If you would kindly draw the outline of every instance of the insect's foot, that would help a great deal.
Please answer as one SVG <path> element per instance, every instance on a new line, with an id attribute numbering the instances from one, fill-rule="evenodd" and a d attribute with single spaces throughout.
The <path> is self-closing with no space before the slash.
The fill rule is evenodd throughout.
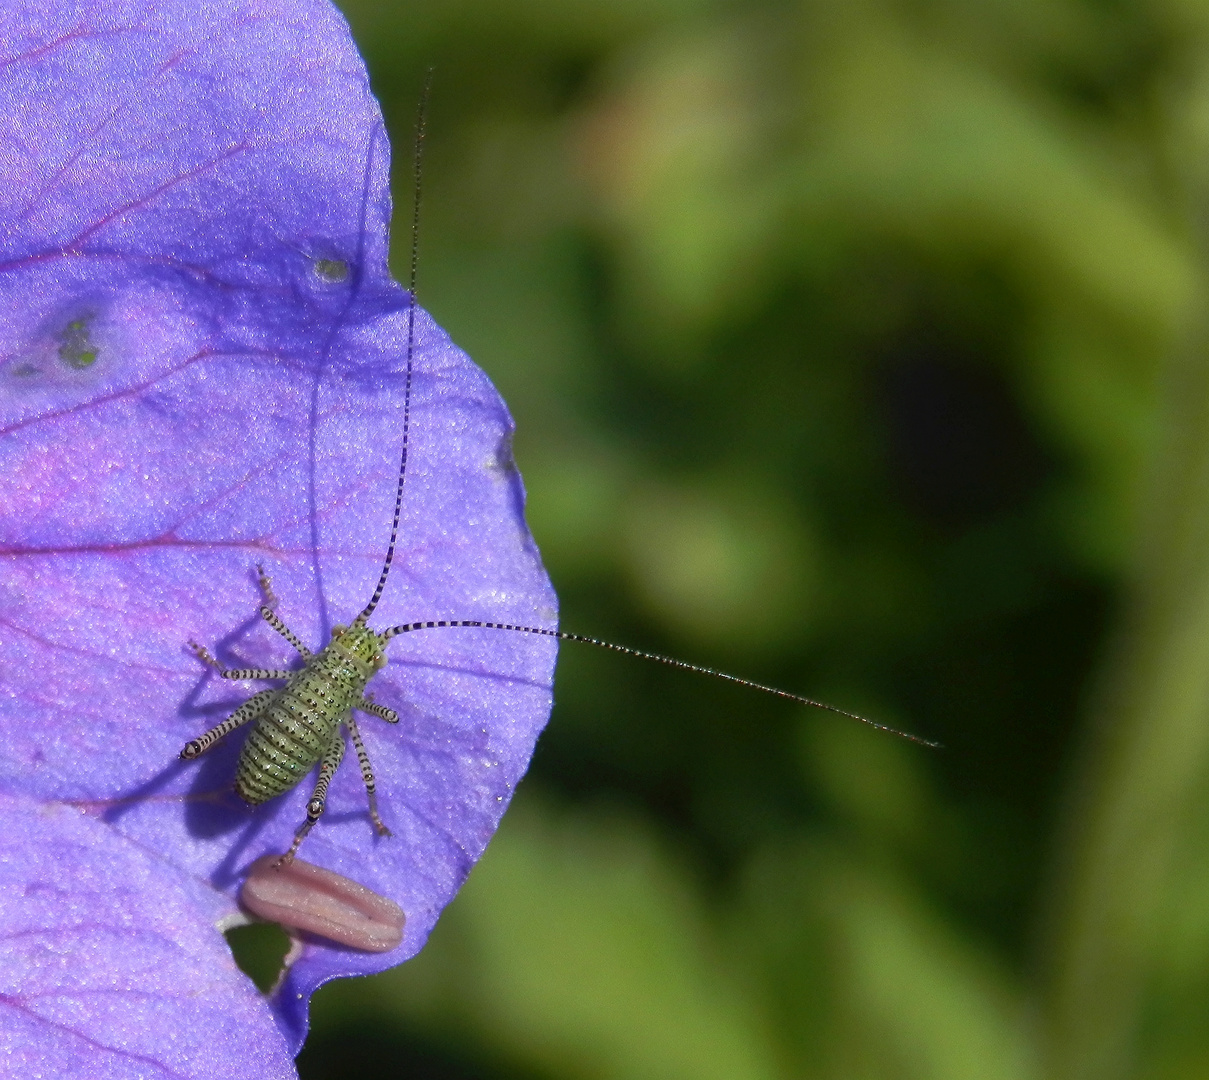
<path id="1" fill-rule="evenodd" d="M 190 639 L 186 644 L 190 649 L 202 662 L 218 671 L 220 674 L 224 673 L 224 668 L 210 652 L 207 648 Z"/>
<path id="2" fill-rule="evenodd" d="M 280 867 L 287 865 L 292 862 L 304 839 L 309 833 L 315 822 L 315 819 L 308 819 L 295 835 L 290 847 L 286 853 L 282 856 L 277 865 Z"/>
<path id="3" fill-rule="evenodd" d="M 393 834 L 390 829 L 378 818 L 374 818 L 373 822 L 376 832 L 380 836 L 388 837 L 393 836 Z"/>
<path id="4" fill-rule="evenodd" d="M 272 588 L 270 579 L 264 570 L 262 564 L 257 564 L 257 571 L 258 583 L 264 598 L 264 606 L 271 611 L 275 610 L 278 603 L 278 599 Z"/>

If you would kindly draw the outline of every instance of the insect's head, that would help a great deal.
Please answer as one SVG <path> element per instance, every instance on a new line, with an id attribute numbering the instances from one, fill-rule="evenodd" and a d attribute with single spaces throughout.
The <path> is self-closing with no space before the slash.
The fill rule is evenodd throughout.
<path id="1" fill-rule="evenodd" d="M 341 654 L 371 674 L 385 666 L 386 660 L 379 635 L 359 621 L 355 621 L 351 626 L 336 625 L 332 629 L 332 647 Z"/>

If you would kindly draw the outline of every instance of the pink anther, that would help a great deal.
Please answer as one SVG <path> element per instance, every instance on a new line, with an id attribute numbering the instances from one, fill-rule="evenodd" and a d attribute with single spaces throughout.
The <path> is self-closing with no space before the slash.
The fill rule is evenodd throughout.
<path id="1" fill-rule="evenodd" d="M 250 868 L 240 893 L 240 901 L 247 910 L 265 920 L 276 922 L 290 929 L 302 930 L 363 951 L 386 952 L 401 944 L 406 915 L 396 903 L 341 875 L 298 859 L 281 865 L 279 855 L 269 854 L 257 859 Z"/>

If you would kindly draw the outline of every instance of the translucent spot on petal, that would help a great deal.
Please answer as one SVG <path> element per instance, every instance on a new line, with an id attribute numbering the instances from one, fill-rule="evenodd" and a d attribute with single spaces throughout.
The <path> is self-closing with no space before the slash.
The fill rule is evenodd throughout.
<path id="1" fill-rule="evenodd" d="M 511 432 L 504 434 L 495 448 L 495 452 L 486 464 L 488 471 L 497 471 L 503 474 L 508 475 L 518 472 L 513 450 L 513 437 Z"/>
<path id="2" fill-rule="evenodd" d="M 347 280 L 350 270 L 349 264 L 343 260 L 326 258 L 315 259 L 313 266 L 316 275 L 325 282 L 333 284 L 338 284 Z"/>
<path id="3" fill-rule="evenodd" d="M 57 352 L 60 359 L 65 365 L 76 370 L 83 370 L 92 366 L 98 358 L 98 350 L 92 339 L 91 332 L 91 316 L 72 319 L 58 335 L 59 345 Z"/>

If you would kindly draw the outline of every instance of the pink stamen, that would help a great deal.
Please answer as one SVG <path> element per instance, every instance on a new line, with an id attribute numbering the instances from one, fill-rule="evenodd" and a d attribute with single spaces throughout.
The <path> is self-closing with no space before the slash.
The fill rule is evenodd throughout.
<path id="1" fill-rule="evenodd" d="M 276 922 L 288 928 L 305 931 L 362 951 L 386 952 L 401 944 L 406 915 L 396 903 L 341 875 L 298 859 L 282 864 L 278 855 L 270 854 L 257 859 L 250 868 L 240 893 L 240 901 L 247 910 L 265 920 Z"/>

